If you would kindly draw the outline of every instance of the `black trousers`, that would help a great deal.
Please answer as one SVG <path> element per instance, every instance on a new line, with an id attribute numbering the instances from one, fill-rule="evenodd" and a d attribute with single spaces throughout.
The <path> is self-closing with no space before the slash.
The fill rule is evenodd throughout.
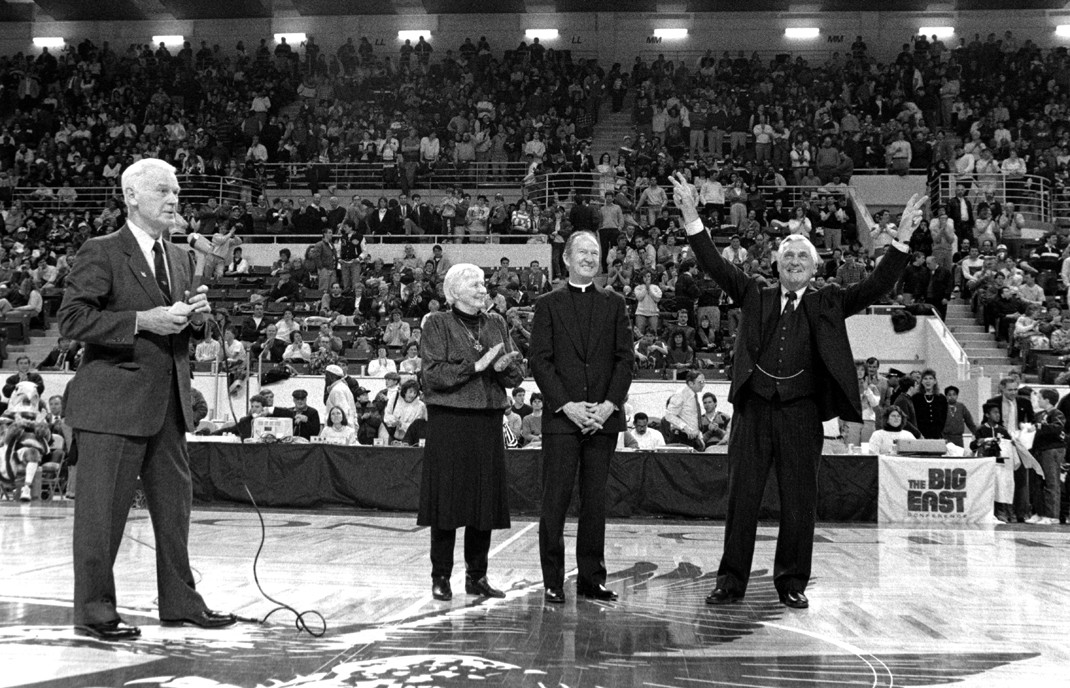
<path id="1" fill-rule="evenodd" d="M 771 402 L 749 392 L 744 392 L 742 403 L 737 404 L 729 444 L 729 488 L 724 550 L 718 571 L 718 586 L 739 594 L 746 593 L 754 551 L 759 511 L 770 467 L 776 470 L 780 499 L 780 523 L 774 563 L 774 584 L 780 593 L 805 590 L 810 576 L 816 511 L 817 469 L 823 444 L 822 424 L 816 401 L 810 397 L 788 403 Z"/>
<path id="2" fill-rule="evenodd" d="M 579 585 L 592 587 L 605 583 L 607 574 L 604 561 L 606 505 L 606 485 L 610 462 L 616 443 L 616 435 L 585 435 L 577 434 L 543 434 L 543 494 L 539 536 L 541 564 L 544 584 L 547 588 L 563 587 L 565 571 L 564 527 L 578 471 L 580 505 L 576 552 Z"/>
<path id="3" fill-rule="evenodd" d="M 477 580 L 486 575 L 488 566 L 488 556 L 491 540 L 491 531 L 469 527 L 465 527 L 464 540 L 464 554 L 467 576 Z M 456 529 L 447 529 L 431 527 L 431 548 L 432 578 L 450 578 L 453 569 Z"/>
<path id="4" fill-rule="evenodd" d="M 75 504 L 74 543 L 74 621 L 76 625 L 108 622 L 118 618 L 113 568 L 139 477 L 145 493 L 155 539 L 159 618 L 172 619 L 193 616 L 205 609 L 205 603 L 195 588 L 188 557 L 188 541 L 192 494 L 188 455 L 176 386 L 172 391 L 163 402 L 168 404 L 162 429 L 153 437 L 134 437 L 104 434 L 80 430 L 75 433 L 79 455 L 78 498 Z"/>

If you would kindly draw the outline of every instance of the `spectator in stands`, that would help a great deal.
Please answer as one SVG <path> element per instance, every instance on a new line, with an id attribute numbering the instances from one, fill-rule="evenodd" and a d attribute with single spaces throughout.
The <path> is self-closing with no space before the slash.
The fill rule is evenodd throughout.
<path id="1" fill-rule="evenodd" d="M 194 356 L 194 360 L 198 362 L 221 362 L 223 359 L 223 352 L 222 345 L 215 338 L 213 328 L 209 327 L 204 330 L 204 339 L 196 345 Z"/>
<path id="2" fill-rule="evenodd" d="M 841 422 L 840 432 L 843 438 L 844 443 L 850 446 L 860 446 L 863 442 L 867 442 L 876 429 L 877 415 L 881 401 L 881 393 L 877 386 L 869 376 L 867 366 L 864 361 L 855 361 L 862 414 L 862 422 L 858 423 L 847 421 Z"/>
<path id="3" fill-rule="evenodd" d="M 312 352 L 311 347 L 308 343 L 304 342 L 300 331 L 293 331 L 290 335 L 290 343 L 286 348 L 283 354 L 283 361 L 290 363 L 306 363 L 310 361 L 312 357 Z"/>
<path id="4" fill-rule="evenodd" d="M 6 379 L 2 392 L 4 398 L 10 398 L 15 389 L 16 385 L 22 382 L 32 382 L 36 387 L 39 395 L 43 395 L 45 386 L 43 379 L 39 373 L 31 370 L 32 362 L 28 356 L 21 355 L 16 358 L 16 366 L 17 372 Z"/>
<path id="5" fill-rule="evenodd" d="M 896 453 L 896 443 L 904 439 L 917 439 L 913 433 L 905 428 L 905 419 L 902 411 L 898 406 L 893 406 L 886 412 L 883 427 L 873 433 L 869 440 L 870 449 L 874 453 L 880 455 L 891 455 Z"/>
<path id="6" fill-rule="evenodd" d="M 384 377 L 391 373 L 398 374 L 397 365 L 393 359 L 389 358 L 386 346 L 379 346 L 377 352 L 377 357 L 369 362 L 367 373 L 369 377 Z"/>
<path id="7" fill-rule="evenodd" d="M 536 392 L 532 394 L 531 401 L 531 412 L 521 417 L 521 423 L 520 434 L 523 439 L 523 446 L 528 447 L 536 447 L 541 445 L 542 421 L 544 401 L 541 393 Z"/>
<path id="8" fill-rule="evenodd" d="M 1066 419 L 1062 412 L 1056 407 L 1059 402 L 1058 392 L 1052 388 L 1039 389 L 1038 398 L 1039 409 L 1035 417 L 1036 431 L 1032 451 L 1044 473 L 1044 514 L 1037 513 L 1026 522 L 1044 525 L 1055 525 L 1059 523 L 1062 489 L 1061 470 L 1065 455 L 1065 435 Z"/>
<path id="9" fill-rule="evenodd" d="M 76 371 L 81 357 L 81 345 L 61 335 L 57 340 L 57 344 L 41 362 L 38 367 L 39 370 L 52 370 L 61 371 L 65 369 L 72 372 Z"/>
<path id="10" fill-rule="evenodd" d="M 689 370 L 685 376 L 685 386 L 671 396 L 667 405 L 663 425 L 668 434 L 668 442 L 672 444 L 685 444 L 698 451 L 703 451 L 705 447 L 700 421 L 702 414 L 698 397 L 705 385 L 705 377 L 701 371 Z"/>
<path id="11" fill-rule="evenodd" d="M 403 380 L 417 379 L 421 371 L 421 359 L 419 356 L 419 345 L 415 342 L 409 342 L 404 348 L 404 358 L 398 365 L 398 371 Z"/>
<path id="12" fill-rule="evenodd" d="M 642 283 L 635 287 L 634 294 L 637 302 L 635 312 L 635 324 L 637 331 L 641 334 L 651 331 L 655 333 L 658 331 L 660 310 L 658 305 L 663 295 L 659 286 L 653 283 L 653 271 L 645 270 L 642 275 Z M 686 313 L 685 315 L 685 327 L 686 325 Z"/>
<path id="13" fill-rule="evenodd" d="M 844 252 L 844 264 L 837 270 L 836 277 L 837 281 L 841 287 L 845 288 L 861 282 L 866 278 L 867 272 L 864 266 L 856 260 L 855 254 L 851 251 Z"/>
<path id="14" fill-rule="evenodd" d="M 270 324 L 265 327 L 263 341 L 255 341 L 250 348 L 250 353 L 253 358 L 260 360 L 263 356 L 269 363 L 279 363 L 283 361 L 283 354 L 288 346 L 288 342 L 283 340 L 277 336 L 277 328 L 274 324 Z"/>
<path id="15" fill-rule="evenodd" d="M 388 347 L 401 347 L 405 345 L 411 337 L 411 329 L 410 324 L 402 320 L 402 312 L 398 309 L 394 309 L 391 313 L 391 320 L 386 326 L 383 336 L 383 343 Z"/>
<path id="16" fill-rule="evenodd" d="M 227 276 L 234 276 L 248 274 L 250 270 L 250 264 L 243 258 L 242 249 L 239 247 L 235 247 L 232 252 L 232 256 L 230 261 L 224 268 L 223 274 Z"/>
<path id="17" fill-rule="evenodd" d="M 419 384 L 414 380 L 407 380 L 401 383 L 399 394 L 395 396 L 393 402 L 387 406 L 383 421 L 390 432 L 392 443 L 404 443 L 405 436 L 411 424 L 418 419 L 427 420 L 427 414 L 424 402 L 419 399 Z"/>
<path id="18" fill-rule="evenodd" d="M 707 447 L 720 444 L 727 444 L 729 431 L 730 419 L 727 415 L 717 410 L 717 399 L 714 394 L 707 392 L 702 394 L 702 413 L 700 417 L 700 426 L 703 442 Z"/>
<path id="19" fill-rule="evenodd" d="M 882 211 L 877 217 L 874 225 L 870 232 L 874 256 L 878 256 L 882 255 L 888 246 L 898 239 L 898 227 L 890 218 L 890 213 L 887 211 Z"/>
<path id="20" fill-rule="evenodd" d="M 308 392 L 303 389 L 297 389 L 292 392 L 293 407 L 288 409 L 276 409 L 276 416 L 292 418 L 293 422 L 293 435 L 308 440 L 320 434 L 321 423 L 318 411 L 307 403 Z"/>
<path id="21" fill-rule="evenodd" d="M 329 408 L 326 422 L 320 431 L 318 437 L 331 443 L 346 444 L 352 444 L 356 442 L 356 429 L 350 422 L 346 410 L 340 406 L 333 406 Z"/>
<path id="22" fill-rule="evenodd" d="M 943 392 L 948 405 L 947 418 L 942 434 L 943 440 L 961 447 L 965 446 L 963 436 L 967 428 L 973 436 L 977 434 L 977 425 L 968 409 L 962 402 L 958 401 L 959 395 L 959 389 L 954 386 L 947 386 Z"/>
<path id="23" fill-rule="evenodd" d="M 922 372 L 921 379 L 921 387 L 911 398 L 914 410 L 915 423 L 922 437 L 926 439 L 942 439 L 948 413 L 948 402 L 945 396 L 940 393 L 937 383 L 936 374 L 932 369 L 927 369 Z"/>
<path id="24" fill-rule="evenodd" d="M 278 275 L 278 280 L 267 292 L 265 296 L 267 300 L 273 303 L 292 303 L 300 297 L 300 287 L 297 281 L 292 278 L 292 273 L 287 270 L 283 270 Z"/>
<path id="25" fill-rule="evenodd" d="M 642 450 L 653 450 L 666 445 L 665 439 L 660 431 L 649 426 L 649 417 L 644 412 L 634 413 L 634 428 L 627 430 L 624 434 L 624 447 Z"/>
<path id="26" fill-rule="evenodd" d="M 211 253 L 205 254 L 202 274 L 205 279 L 210 281 L 215 279 L 223 274 L 226 261 L 231 256 L 233 247 L 243 242 L 240 237 L 235 236 L 238 226 L 234 225 L 229 230 L 225 230 L 222 226 L 211 236 L 210 240 L 212 248 Z M 191 239 L 195 235 L 191 234 Z"/>
<path id="27" fill-rule="evenodd" d="M 267 328 L 273 322 L 265 316 L 265 310 L 263 302 L 258 302 L 253 305 L 253 314 L 245 317 L 240 326 L 240 339 L 245 342 L 255 342 L 262 338 Z"/>

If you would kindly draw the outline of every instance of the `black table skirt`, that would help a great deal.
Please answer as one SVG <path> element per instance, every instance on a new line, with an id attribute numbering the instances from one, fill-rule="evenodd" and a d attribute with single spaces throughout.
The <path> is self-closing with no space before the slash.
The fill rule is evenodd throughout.
<path id="1" fill-rule="evenodd" d="M 258 505 L 266 507 L 306 508 L 347 506 L 362 509 L 415 512 L 418 507 L 423 450 L 418 448 L 354 447 L 314 444 L 251 444 L 189 443 L 194 499 L 199 503 L 228 502 L 249 503 L 243 484 L 247 485 Z M 617 518 L 640 517 L 725 518 L 727 502 L 728 459 L 726 455 L 649 452 L 619 452 L 612 459 L 607 490 L 607 515 Z M 824 521 L 877 522 L 878 469 L 876 456 L 831 455 L 822 457 L 819 472 L 818 519 Z M 513 516 L 539 516 L 543 457 L 541 450 L 513 450 L 506 453 L 510 509 Z M 763 502 L 761 519 L 777 519 L 780 510 L 775 476 L 771 474 Z"/>

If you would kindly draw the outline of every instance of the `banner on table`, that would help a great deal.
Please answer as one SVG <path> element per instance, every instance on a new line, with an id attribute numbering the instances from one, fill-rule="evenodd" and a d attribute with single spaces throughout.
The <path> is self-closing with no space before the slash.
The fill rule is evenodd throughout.
<path id="1" fill-rule="evenodd" d="M 987 523 L 992 521 L 995 475 L 995 459 L 990 457 L 972 458 L 911 458 L 895 456 L 879 456 L 879 487 L 878 516 L 879 523 Z"/>

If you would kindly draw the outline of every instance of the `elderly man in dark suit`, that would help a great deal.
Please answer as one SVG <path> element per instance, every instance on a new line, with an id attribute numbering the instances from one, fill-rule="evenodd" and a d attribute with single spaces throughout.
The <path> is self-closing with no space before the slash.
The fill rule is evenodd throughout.
<path id="1" fill-rule="evenodd" d="M 607 574 L 604 561 L 606 480 L 618 433 L 626 429 L 622 411 L 631 380 L 633 359 L 631 330 L 623 297 L 593 284 L 600 267 L 600 246 L 596 234 L 579 230 L 570 236 L 564 248 L 564 260 L 569 272 L 568 284 L 536 300 L 528 365 L 544 398 L 545 409 L 542 424 L 544 462 L 542 516 L 540 522 L 540 551 L 546 602 L 564 603 L 565 550 L 563 529 L 578 470 L 581 502 L 576 550 L 578 568 L 577 595 L 600 600 L 614 600 L 618 595 L 604 586 Z"/>
<path id="2" fill-rule="evenodd" d="M 155 535 L 159 613 L 163 624 L 192 624 L 211 629 L 235 623 L 235 616 L 209 611 L 195 587 L 187 550 L 192 491 L 185 432 L 193 430 L 188 346 L 190 322 L 211 311 L 203 287 L 193 291 L 193 263 L 189 254 L 163 239 L 175 221 L 179 188 L 173 167 L 161 160 L 145 158 L 125 169 L 121 182 L 128 213 L 127 224 L 116 232 L 89 240 L 80 248 L 59 313 L 61 335 L 85 343 L 82 361 L 67 390 L 66 420 L 73 429 L 79 454 L 79 491 L 74 522 L 74 622 L 78 633 L 109 641 L 139 637 L 140 630 L 123 622 L 118 613 L 113 567 L 139 476 L 144 490 Z"/>
<path id="3" fill-rule="evenodd" d="M 999 395 L 986 401 L 985 405 L 998 405 L 1001 409 L 1002 425 L 1013 435 L 1017 435 L 1026 425 L 1036 422 L 1033 406 L 1029 397 L 1019 395 L 1019 382 L 1013 378 L 1004 378 L 999 381 Z M 1018 522 L 1023 523 L 1031 517 L 1032 507 L 1030 493 L 1030 468 L 1023 463 L 1014 470 L 1014 511 Z"/>
<path id="4" fill-rule="evenodd" d="M 742 321 L 734 349 L 733 377 L 729 397 L 735 409 L 729 446 L 730 468 L 725 544 L 715 587 L 706 600 L 708 604 L 727 604 L 744 598 L 751 570 L 759 510 L 770 466 L 776 469 L 780 499 L 780 528 L 774 564 L 774 581 L 781 603 L 795 609 L 809 606 L 805 591 L 810 575 L 816 513 L 817 469 L 823 443 L 822 421 L 838 416 L 844 420 L 861 422 L 860 400 L 845 319 L 862 310 L 892 289 L 909 261 L 908 246 L 894 241 L 873 273 L 863 281 L 844 290 L 835 284 L 816 290 L 809 286 L 819 263 L 816 248 L 802 235 L 787 236 L 778 248 L 779 285 L 748 275 L 720 257 L 697 212 L 697 193 L 680 174 L 672 177 L 676 206 L 681 210 L 691 245 L 699 263 L 734 303 L 741 305 Z M 909 236 L 920 219 L 924 198 L 913 197 L 904 211 L 899 236 Z"/>

